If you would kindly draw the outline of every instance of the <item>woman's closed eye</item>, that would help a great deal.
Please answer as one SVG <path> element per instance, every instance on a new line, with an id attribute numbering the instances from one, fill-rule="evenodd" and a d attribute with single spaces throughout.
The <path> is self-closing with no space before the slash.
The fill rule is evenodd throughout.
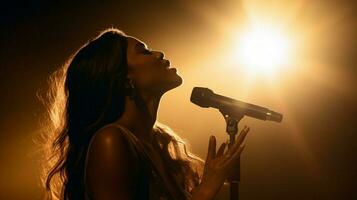
<path id="1" fill-rule="evenodd" d="M 145 54 L 152 54 L 151 50 L 144 48 L 144 50 L 142 52 Z"/>
<path id="2" fill-rule="evenodd" d="M 138 53 L 148 54 L 152 54 L 152 51 L 148 48 L 147 47 L 145 44 L 141 43 L 137 43 L 135 47 Z"/>

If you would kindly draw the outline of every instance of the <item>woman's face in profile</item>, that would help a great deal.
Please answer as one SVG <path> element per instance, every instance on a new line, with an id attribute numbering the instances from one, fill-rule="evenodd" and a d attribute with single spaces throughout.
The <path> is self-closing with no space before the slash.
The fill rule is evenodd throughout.
<path id="1" fill-rule="evenodd" d="M 128 44 L 127 53 L 128 73 L 128 77 L 132 79 L 135 83 L 137 88 L 142 91 L 165 93 L 165 92 L 178 86 L 182 84 L 182 79 L 177 73 L 176 69 L 170 67 L 170 62 L 164 58 L 164 54 L 158 51 L 154 51 L 147 48 L 146 44 L 137 39 L 133 37 L 128 36 L 127 38 Z"/>

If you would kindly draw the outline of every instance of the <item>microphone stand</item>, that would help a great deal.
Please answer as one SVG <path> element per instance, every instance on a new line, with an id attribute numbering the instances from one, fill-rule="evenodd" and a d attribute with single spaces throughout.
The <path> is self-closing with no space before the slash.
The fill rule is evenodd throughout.
<path id="1" fill-rule="evenodd" d="M 226 131 L 229 136 L 230 141 L 229 142 L 228 148 L 230 149 L 235 142 L 235 139 L 238 132 L 238 124 L 240 120 L 244 117 L 243 113 L 231 115 L 227 114 L 230 112 L 226 112 L 222 110 L 220 110 L 224 117 L 226 122 Z M 239 200 L 239 192 L 240 172 L 240 158 L 239 158 L 236 164 L 235 170 L 233 172 L 227 179 L 230 185 L 230 200 Z"/>

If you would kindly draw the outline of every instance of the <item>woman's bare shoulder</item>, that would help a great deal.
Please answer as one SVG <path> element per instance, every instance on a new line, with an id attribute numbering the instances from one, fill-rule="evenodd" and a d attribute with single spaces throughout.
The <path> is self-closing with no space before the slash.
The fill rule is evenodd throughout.
<path id="1" fill-rule="evenodd" d="M 135 176 L 137 163 L 133 155 L 132 149 L 124 131 L 118 127 L 113 125 L 109 125 L 102 128 L 95 133 L 88 148 L 88 152 L 86 166 L 86 181 L 92 190 L 97 191 L 94 193 L 112 193 L 118 196 L 118 188 L 122 188 L 121 193 L 125 193 L 125 188 L 131 188 L 133 177 Z M 116 188 L 110 188 L 114 186 Z"/>
<path id="2" fill-rule="evenodd" d="M 130 154 L 132 154 L 132 150 L 130 142 L 126 135 L 127 133 L 122 129 L 115 125 L 107 125 L 96 132 L 93 137 L 89 145 L 88 150 L 88 164 L 94 164 L 99 165 L 108 164 L 115 165 L 118 161 L 121 165 L 125 161 L 130 162 L 131 158 Z M 99 163 L 99 161 L 103 161 L 105 163 Z M 89 162 L 93 161 L 94 163 Z"/>
<path id="3" fill-rule="evenodd" d="M 104 148 L 105 149 L 111 146 L 113 149 L 114 145 L 117 147 L 120 147 L 120 144 L 125 143 L 126 143 L 127 138 L 125 136 L 126 133 L 120 128 L 116 125 L 112 124 L 109 124 L 101 128 L 94 134 L 92 138 L 89 146 L 89 150 L 94 150 L 98 148 L 96 147 L 101 147 L 100 149 Z"/>

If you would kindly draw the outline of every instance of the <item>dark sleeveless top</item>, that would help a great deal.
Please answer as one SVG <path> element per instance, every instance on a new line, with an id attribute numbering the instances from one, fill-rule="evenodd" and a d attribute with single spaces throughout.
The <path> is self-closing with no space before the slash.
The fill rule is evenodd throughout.
<path id="1" fill-rule="evenodd" d="M 146 144 L 139 140 L 130 130 L 123 126 L 118 124 L 108 124 L 99 129 L 97 132 L 105 127 L 110 126 L 116 126 L 120 128 L 123 132 L 126 139 L 130 147 L 131 151 L 134 156 L 139 169 L 136 175 L 136 188 L 133 192 L 135 200 L 159 200 L 174 199 L 166 187 L 166 185 L 160 176 L 159 177 L 158 169 L 150 163 L 153 161 L 147 152 Z M 88 153 L 91 143 L 90 141 L 86 156 L 84 174 L 85 194 L 86 200 L 91 200 L 92 198 L 90 192 L 87 187 L 86 180 L 86 169 L 88 158 Z M 91 138 L 93 139 L 95 135 Z"/>

